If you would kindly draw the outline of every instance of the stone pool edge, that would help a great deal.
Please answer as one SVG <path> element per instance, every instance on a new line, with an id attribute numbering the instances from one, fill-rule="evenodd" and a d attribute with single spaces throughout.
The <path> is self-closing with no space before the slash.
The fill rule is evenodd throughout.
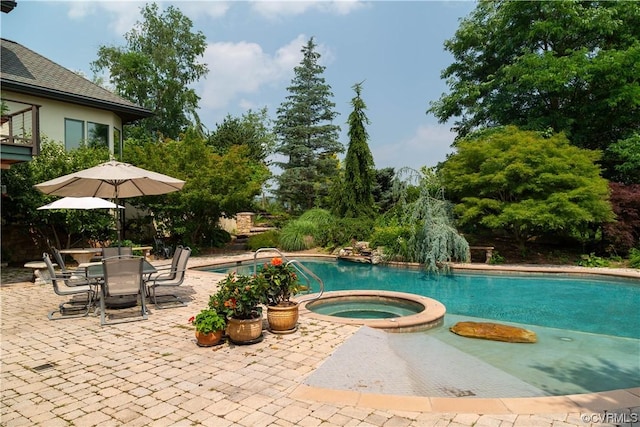
<path id="1" fill-rule="evenodd" d="M 484 414 L 524 414 L 557 413 L 578 413 L 624 410 L 640 406 L 640 387 L 636 388 L 581 394 L 557 396 L 517 398 L 476 398 L 454 397 L 456 398 L 389 395 L 314 387 L 303 384 L 297 387 L 288 397 L 297 399 L 318 402 L 347 404 L 357 407 L 364 407 L 378 409 L 418 412 L 446 412 Z"/>

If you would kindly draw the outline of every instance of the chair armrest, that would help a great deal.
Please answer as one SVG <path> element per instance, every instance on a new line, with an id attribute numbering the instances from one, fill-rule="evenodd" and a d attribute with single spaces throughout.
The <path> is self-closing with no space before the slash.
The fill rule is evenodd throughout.
<path id="1" fill-rule="evenodd" d="M 69 287 L 70 287 L 88 286 L 92 284 L 86 279 L 71 279 L 67 278 L 66 280 L 65 278 L 65 284 Z"/>
<path id="2" fill-rule="evenodd" d="M 165 270 L 165 272 L 161 272 L 160 270 L 152 275 L 149 279 L 148 282 L 153 282 L 167 280 L 171 280 L 178 272 L 179 271 L 169 268 L 165 269 L 161 269 L 161 270 Z"/>

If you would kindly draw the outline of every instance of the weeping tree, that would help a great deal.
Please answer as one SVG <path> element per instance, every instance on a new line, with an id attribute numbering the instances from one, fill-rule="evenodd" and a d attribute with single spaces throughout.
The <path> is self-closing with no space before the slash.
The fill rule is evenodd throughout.
<path id="1" fill-rule="evenodd" d="M 454 224 L 453 215 L 453 205 L 444 198 L 444 190 L 435 172 L 431 169 L 423 168 L 419 172 L 409 168 L 403 168 L 397 172 L 394 182 L 394 192 L 397 202 L 391 214 L 393 223 L 401 229 L 409 230 L 405 237 L 397 236 L 405 241 L 400 254 L 396 251 L 386 252 L 385 255 L 392 258 L 401 255 L 408 261 L 423 264 L 426 270 L 431 272 L 448 271 L 448 262 L 457 261 L 467 262 L 470 258 L 469 245 L 465 238 L 459 234 Z"/>
<path id="2" fill-rule="evenodd" d="M 352 87 L 357 95 L 351 101 L 353 109 L 348 118 L 349 130 L 349 143 L 345 160 L 344 178 L 334 204 L 334 210 L 337 215 L 348 218 L 371 217 L 375 214 L 373 191 L 376 175 L 373 158 L 367 142 L 368 134 L 365 125 L 370 124 L 365 112 L 366 105 L 361 97 L 362 83 L 357 83 Z"/>

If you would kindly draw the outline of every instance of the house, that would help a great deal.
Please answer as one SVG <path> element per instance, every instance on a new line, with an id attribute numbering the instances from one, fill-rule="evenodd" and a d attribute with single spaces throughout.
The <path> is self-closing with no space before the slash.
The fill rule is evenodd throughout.
<path id="1" fill-rule="evenodd" d="M 151 111 L 122 98 L 76 73 L 69 70 L 16 42 L 2 38 L 0 42 L 1 48 L 0 69 L 0 96 L 2 103 L 0 142 L 1 168 L 6 169 L 13 163 L 28 161 L 39 153 L 41 136 L 64 143 L 66 149 L 77 148 L 82 141 L 105 145 L 117 157 L 122 151 L 122 125 L 153 115 Z"/>

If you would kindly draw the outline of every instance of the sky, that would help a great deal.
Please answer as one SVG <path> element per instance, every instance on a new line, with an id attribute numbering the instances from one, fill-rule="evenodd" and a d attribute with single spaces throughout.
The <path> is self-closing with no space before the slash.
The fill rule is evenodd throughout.
<path id="1" fill-rule="evenodd" d="M 334 95 L 335 111 L 339 114 L 334 123 L 341 127 L 340 141 L 348 148 L 348 116 L 352 109 L 353 85 L 362 82 L 362 98 L 367 106 L 369 143 L 376 169 L 433 166 L 445 159 L 455 135 L 450 131 L 451 123 L 439 124 L 435 116 L 426 113 L 430 103 L 449 90 L 441 76 L 441 71 L 453 62 L 452 56 L 444 50 L 444 41 L 453 37 L 461 19 L 469 15 L 476 5 L 473 1 L 369 1 L 350 0 L 332 1 L 201 1 L 157 2 L 161 11 L 172 4 L 193 21 L 193 31 L 201 31 L 206 37 L 207 47 L 202 62 L 207 64 L 210 73 L 193 86 L 200 98 L 200 119 L 211 132 L 228 115 L 239 117 L 250 109 L 256 111 L 266 106 L 270 118 L 275 120 L 277 109 L 288 94 L 287 89 L 302 58 L 301 48 L 313 37 L 321 56 L 320 64 L 326 67 L 323 75 Z M 99 46 L 126 46 L 124 36 L 141 19 L 140 9 L 146 3 L 137 1 L 53 1 L 17 0 L 17 7 L 9 14 L 0 14 L 0 32 L 3 38 L 13 40 L 63 66 L 92 78 L 91 62 L 96 60 Z"/>

